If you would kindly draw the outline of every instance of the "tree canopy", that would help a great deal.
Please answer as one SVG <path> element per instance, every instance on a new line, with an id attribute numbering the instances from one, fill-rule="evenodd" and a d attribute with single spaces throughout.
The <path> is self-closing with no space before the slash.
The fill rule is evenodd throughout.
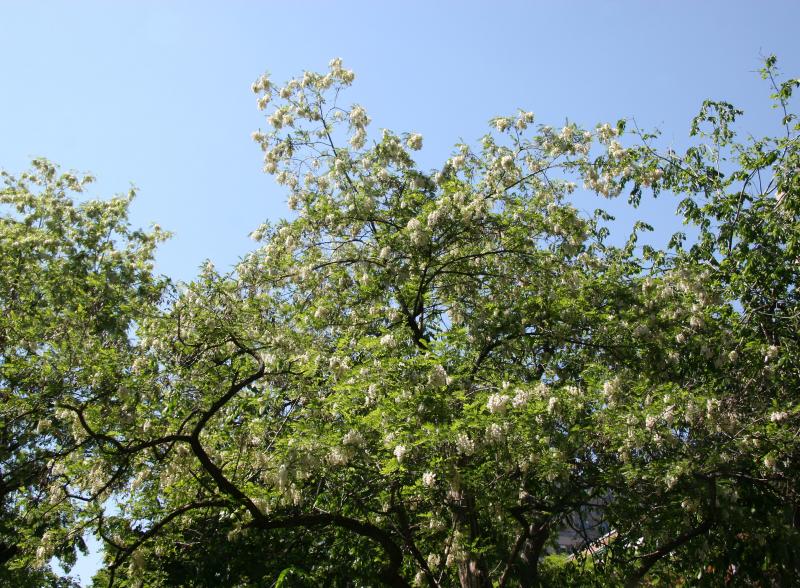
<path id="1" fill-rule="evenodd" d="M 424 138 L 415 133 L 371 135 L 366 109 L 341 102 L 355 75 L 335 59 L 326 73 L 306 72 L 279 88 L 265 74 L 252 86 L 269 127 L 252 135 L 264 151 L 265 168 L 286 190 L 292 218 L 254 230 L 257 247 L 229 272 L 206 265 L 191 283 L 174 284 L 152 272 L 153 250 L 165 232 L 131 230 L 126 219 L 131 197 L 79 203 L 75 196 L 87 181 L 41 160 L 19 178 L 5 174 L 0 231 L 0 408 L 2 412 L 0 578 L 17 585 L 46 586 L 64 583 L 50 568 L 54 556 L 68 569 L 88 533 L 102 540 L 104 562 L 94 581 L 97 586 L 488 586 L 689 584 L 788 585 L 800 574 L 798 275 L 800 271 L 800 126 L 789 105 L 797 79 L 782 80 L 771 57 L 762 70 L 784 129 L 776 137 L 737 139 L 735 106 L 707 100 L 692 123 L 690 145 L 683 153 L 659 149 L 658 134 L 629 129 L 625 120 L 592 128 L 537 126 L 530 112 L 495 118 L 478 145 L 460 144 L 438 170 L 421 170 L 413 158 Z M 674 199 L 687 228 L 664 247 L 639 242 L 649 225 L 638 221 L 627 240 L 612 236 L 602 198 L 626 198 L 632 208 L 655 196 Z"/>

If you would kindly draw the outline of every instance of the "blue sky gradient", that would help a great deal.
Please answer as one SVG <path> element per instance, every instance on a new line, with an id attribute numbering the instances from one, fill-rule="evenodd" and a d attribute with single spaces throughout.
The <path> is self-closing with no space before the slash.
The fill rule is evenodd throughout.
<path id="1" fill-rule="evenodd" d="M 137 185 L 141 192 L 133 207 L 133 223 L 144 227 L 155 221 L 176 235 L 160 249 L 157 269 L 177 279 L 190 280 L 206 257 L 225 269 L 254 246 L 247 235 L 263 221 L 288 215 L 284 191 L 262 172 L 261 153 L 249 134 L 265 124 L 249 85 L 266 69 L 280 82 L 306 69 L 322 70 L 335 55 L 358 74 L 355 85 L 343 99 L 364 105 L 373 120 L 372 129 L 422 132 L 426 142 L 419 159 L 425 169 L 442 165 L 457 140 L 473 142 L 488 130 L 487 119 L 522 108 L 536 112 L 537 122 L 559 126 L 567 119 L 586 125 L 633 116 L 642 128 L 662 128 L 664 143 L 678 148 L 686 142 L 690 121 L 705 98 L 729 100 L 747 112 L 741 128 L 757 136 L 775 131 L 778 118 L 768 100 L 769 88 L 756 75 L 762 57 L 775 52 L 786 74 L 800 76 L 800 1 L 574 1 L 553 2 L 400 1 L 171 2 L 150 0 L 103 2 L 37 2 L 6 0 L 0 3 L 0 139 L 0 168 L 19 174 L 33 157 L 44 156 L 69 169 L 92 172 L 99 178 L 90 195 L 104 198 Z M 675 231 L 674 202 L 659 200 L 633 215 L 661 220 L 660 231 Z M 87 579 L 91 560 L 78 569 Z M 585 202 L 590 211 L 602 202 Z"/>

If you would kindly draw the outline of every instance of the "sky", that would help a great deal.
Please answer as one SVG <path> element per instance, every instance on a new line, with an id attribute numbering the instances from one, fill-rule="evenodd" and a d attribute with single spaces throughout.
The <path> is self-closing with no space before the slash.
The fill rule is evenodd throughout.
<path id="1" fill-rule="evenodd" d="M 157 223 L 175 234 L 157 253 L 157 270 L 179 280 L 190 280 L 206 258 L 224 270 L 255 246 L 247 235 L 264 221 L 289 216 L 285 191 L 262 171 L 262 154 L 249 135 L 266 124 L 249 86 L 265 70 L 279 83 L 306 70 L 324 70 L 332 57 L 341 57 L 358 78 L 343 100 L 364 105 L 373 120 L 372 127 L 422 133 L 426 141 L 419 158 L 424 169 L 442 165 L 457 141 L 474 142 L 488 130 L 487 120 L 522 109 L 534 111 L 538 122 L 557 126 L 568 120 L 586 125 L 632 117 L 641 128 L 661 128 L 665 145 L 685 145 L 690 122 L 705 98 L 728 100 L 746 111 L 741 130 L 757 136 L 775 131 L 778 114 L 770 108 L 769 89 L 756 73 L 765 55 L 774 53 L 787 76 L 800 76 L 800 2 L 795 1 L 515 1 L 268 1 L 182 2 L 143 0 L 37 2 L 0 0 L 0 168 L 15 174 L 24 171 L 32 158 L 43 156 L 70 170 L 90 172 L 99 178 L 89 195 L 106 198 L 135 186 L 140 190 L 130 215 L 135 226 Z M 645 204 L 637 216 L 661 221 L 660 231 L 675 230 L 674 203 L 665 199 Z M 77 569 L 88 579 L 91 560 Z M 587 201 L 585 208 L 592 211 L 599 203 Z"/>

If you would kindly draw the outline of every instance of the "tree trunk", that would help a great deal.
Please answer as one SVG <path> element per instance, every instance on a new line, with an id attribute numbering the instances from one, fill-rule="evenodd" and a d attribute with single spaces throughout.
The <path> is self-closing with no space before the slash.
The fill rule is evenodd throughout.
<path id="1" fill-rule="evenodd" d="M 471 493 L 460 487 L 453 487 L 450 492 L 452 506 L 457 528 L 461 534 L 473 542 L 480 536 L 474 499 Z M 458 565 L 459 579 L 461 588 L 491 588 L 492 584 L 489 577 L 488 567 L 483 556 L 467 548 L 463 558 Z"/>
<path id="2" fill-rule="evenodd" d="M 488 577 L 488 573 L 485 568 L 485 564 L 480 557 L 470 553 L 465 560 L 461 561 L 458 566 L 459 570 L 459 578 L 461 588 L 491 588 L 491 583 Z"/>
<path id="3" fill-rule="evenodd" d="M 546 542 L 549 535 L 549 524 L 546 522 L 539 525 L 531 524 L 528 530 L 528 537 L 525 541 L 519 558 L 522 560 L 521 573 L 521 585 L 526 588 L 533 588 L 540 585 L 538 573 L 538 565 L 542 550 Z"/>

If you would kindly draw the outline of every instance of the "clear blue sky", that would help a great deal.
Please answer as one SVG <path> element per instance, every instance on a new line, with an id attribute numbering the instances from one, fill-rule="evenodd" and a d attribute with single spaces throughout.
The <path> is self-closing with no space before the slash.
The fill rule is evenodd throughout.
<path id="1" fill-rule="evenodd" d="M 523 108 L 536 112 L 538 122 L 558 125 L 567 118 L 584 124 L 635 116 L 640 126 L 662 128 L 665 142 L 681 145 L 692 117 L 704 98 L 726 99 L 745 109 L 744 128 L 756 135 L 773 130 L 767 87 L 756 76 L 761 56 L 776 53 L 786 74 L 800 76 L 800 1 L 554 1 L 549 2 L 403 1 L 170 2 L 166 1 L 50 2 L 0 0 L 0 167 L 18 174 L 34 156 L 45 156 L 67 168 L 92 172 L 100 178 L 92 194 L 103 197 L 138 185 L 141 193 L 132 210 L 135 225 L 157 222 L 176 234 L 160 251 L 157 269 L 179 279 L 190 280 L 205 257 L 226 268 L 254 246 L 246 235 L 264 220 L 287 215 L 284 192 L 261 172 L 261 153 L 249 134 L 264 124 L 249 86 L 266 69 L 279 82 L 306 69 L 323 69 L 335 55 L 356 71 L 357 80 L 347 99 L 364 105 L 373 119 L 373 127 L 420 132 L 426 137 L 422 158 L 426 168 L 441 164 L 457 140 L 473 141 L 485 133 L 488 118 Z M 648 211 L 669 219 L 672 203 Z"/>

